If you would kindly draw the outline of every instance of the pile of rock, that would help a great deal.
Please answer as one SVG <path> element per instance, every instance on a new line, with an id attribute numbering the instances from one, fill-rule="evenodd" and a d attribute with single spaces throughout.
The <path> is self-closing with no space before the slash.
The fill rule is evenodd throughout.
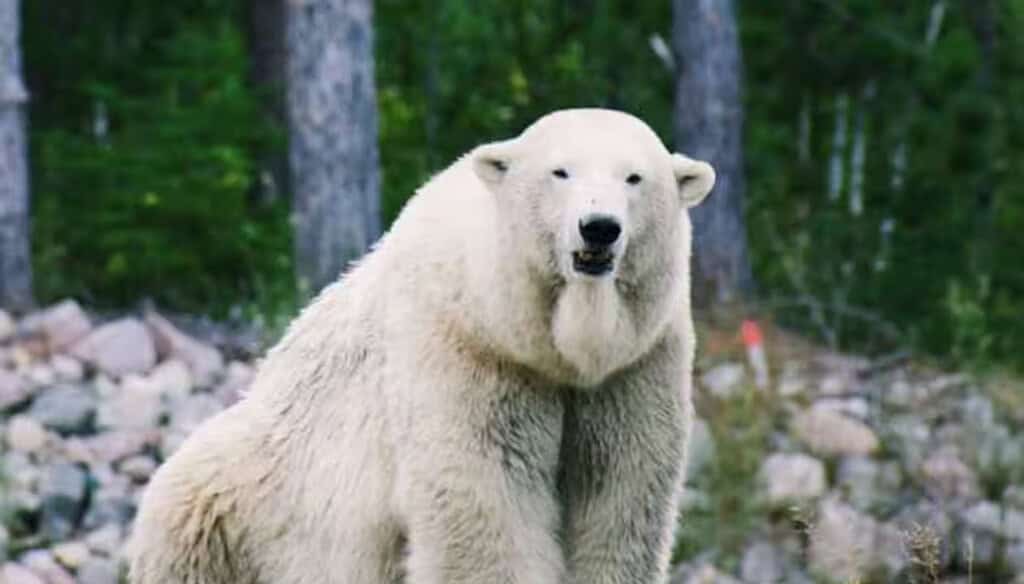
<path id="1" fill-rule="evenodd" d="M 821 581 L 905 581 L 921 560 L 931 562 L 943 575 L 973 573 L 976 581 L 1003 581 L 1024 569 L 1024 412 L 997 405 L 989 393 L 965 376 L 936 374 L 906 366 L 879 369 L 863 358 L 814 353 L 778 363 L 777 378 L 763 402 L 772 405 L 757 414 L 771 417 L 759 470 L 749 480 L 750 495 L 764 512 L 754 524 L 738 557 L 728 558 L 713 542 L 674 570 L 673 583 L 803 583 Z M 155 470 L 202 421 L 237 400 L 253 379 L 253 352 L 240 354 L 238 341 L 210 334 L 189 334 L 156 311 L 98 322 L 71 300 L 16 320 L 0 310 L 0 580 L 5 584 L 116 584 L 123 573 L 125 539 L 144 485 Z M 719 419 L 698 420 L 693 433 L 685 514 L 701 514 L 716 495 L 704 483 L 718 458 L 732 455 L 722 445 Z M 698 404 L 713 404 L 718 412 L 755 389 L 745 364 L 713 361 L 698 376 Z"/>
<path id="2" fill-rule="evenodd" d="M 116 584 L 123 570 L 123 545 L 144 484 L 157 467 L 200 422 L 234 402 L 250 383 L 254 366 L 245 360 L 225 361 L 222 351 L 187 334 L 153 310 L 140 317 L 125 317 L 98 324 L 75 301 L 66 301 L 16 321 L 0 310 L 0 439 L 3 445 L 0 490 L 0 582 L 7 584 Z"/>
<path id="3" fill-rule="evenodd" d="M 732 571 L 722 569 L 727 562 L 713 546 L 677 569 L 674 583 L 908 581 L 926 560 L 942 575 L 973 574 L 976 581 L 1007 581 L 1024 569 L 1024 411 L 997 411 L 989 392 L 965 376 L 930 372 L 908 366 L 879 371 L 864 359 L 822 353 L 784 364 L 768 398 L 774 431 L 751 493 L 765 511 L 763 524 L 749 534 L 747 547 Z M 742 364 L 720 362 L 698 378 L 699 399 L 725 407 L 744 392 L 756 392 Z M 704 468 L 692 466 L 687 501 L 704 502 L 715 493 L 699 493 Z M 695 432 L 697 452 L 716 452 L 711 432 Z M 1024 384 L 1010 390 L 1024 395 Z"/>

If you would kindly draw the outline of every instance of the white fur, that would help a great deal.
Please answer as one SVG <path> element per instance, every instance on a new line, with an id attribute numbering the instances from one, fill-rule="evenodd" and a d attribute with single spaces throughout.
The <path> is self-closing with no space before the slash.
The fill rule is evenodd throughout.
<path id="1" fill-rule="evenodd" d="M 303 311 L 260 368 L 253 389 L 242 402 L 204 424 L 156 473 L 144 496 L 132 538 L 132 581 L 141 584 L 328 584 L 480 582 L 520 584 L 661 582 L 665 576 L 688 425 L 690 372 L 694 342 L 688 302 L 689 222 L 684 209 L 704 196 L 714 180 L 711 169 L 673 157 L 644 123 L 624 114 L 599 110 L 569 110 L 544 117 L 516 139 L 481 147 L 436 176 L 412 198 L 393 227 L 369 255 Z M 567 259 L 580 243 L 572 228 L 583 214 L 596 211 L 619 217 L 624 228 L 612 274 L 596 277 L 576 274 Z M 623 182 L 634 171 L 644 177 L 636 187 Z M 566 167 L 569 180 L 551 177 L 554 167 Z"/>

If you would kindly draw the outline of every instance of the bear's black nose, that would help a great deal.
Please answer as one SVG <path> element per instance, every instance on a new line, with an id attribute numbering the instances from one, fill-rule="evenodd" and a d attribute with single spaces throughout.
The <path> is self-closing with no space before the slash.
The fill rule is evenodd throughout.
<path id="1" fill-rule="evenodd" d="M 621 233 L 621 226 L 617 219 L 613 217 L 605 215 L 591 215 L 579 221 L 579 229 L 585 243 L 592 246 L 609 246 L 617 240 Z"/>

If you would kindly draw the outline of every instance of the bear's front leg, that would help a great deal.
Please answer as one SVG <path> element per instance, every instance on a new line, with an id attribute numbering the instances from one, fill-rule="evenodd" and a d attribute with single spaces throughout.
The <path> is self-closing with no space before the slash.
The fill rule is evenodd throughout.
<path id="1" fill-rule="evenodd" d="M 553 393 L 519 388 L 500 379 L 477 374 L 470 385 L 450 391 L 424 387 L 419 396 L 431 396 L 415 405 L 405 432 L 399 469 L 398 506 L 408 532 L 407 584 L 563 584 L 565 575 L 563 554 L 556 535 L 561 520 L 556 495 L 557 466 L 563 412 L 560 398 Z"/>
<path id="2" fill-rule="evenodd" d="M 681 485 L 689 418 L 689 395 L 679 343 L 665 342 L 640 363 L 611 379 L 603 387 L 578 393 L 567 399 L 560 485 L 566 516 L 565 542 L 569 580 L 571 584 L 661 584 L 666 581 Z"/>

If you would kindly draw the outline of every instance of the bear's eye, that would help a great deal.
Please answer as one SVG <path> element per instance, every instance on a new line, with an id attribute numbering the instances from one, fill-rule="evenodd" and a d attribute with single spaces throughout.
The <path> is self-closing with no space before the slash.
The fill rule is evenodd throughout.
<path id="1" fill-rule="evenodd" d="M 632 185 L 636 185 L 642 182 L 642 177 L 638 174 L 634 173 L 629 175 L 626 179 L 627 184 Z"/>
<path id="2" fill-rule="evenodd" d="M 552 172 L 553 176 L 563 180 L 569 178 L 569 174 L 566 170 L 562 168 L 558 168 Z"/>

